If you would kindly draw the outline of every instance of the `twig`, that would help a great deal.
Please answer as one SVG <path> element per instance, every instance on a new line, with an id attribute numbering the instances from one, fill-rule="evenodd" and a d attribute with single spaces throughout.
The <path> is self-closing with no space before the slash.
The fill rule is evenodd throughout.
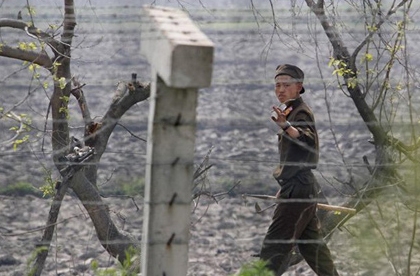
<path id="1" fill-rule="evenodd" d="M 19 129 L 17 130 L 15 135 L 11 138 L 5 141 L 1 142 L 0 143 L 1 144 L 7 144 L 12 142 L 20 135 L 24 128 L 24 123 L 21 117 L 21 116 L 16 115 L 14 112 L 11 111 L 6 114 L 6 117 L 16 120 L 18 123 L 19 121 Z"/>
<path id="2" fill-rule="evenodd" d="M 147 142 L 147 140 L 141 137 L 136 135 L 130 130 L 125 126 L 123 124 L 119 123 L 116 124 L 118 125 L 128 132 L 130 135 L 139 140 L 145 142 Z"/>
<path id="3" fill-rule="evenodd" d="M 49 249 L 55 228 L 62 201 L 67 191 L 69 184 L 69 179 L 67 176 L 62 182 L 55 195 L 49 213 L 43 236 L 38 246 L 43 246 L 42 250 L 38 250 L 36 257 L 35 262 L 31 271 L 31 275 L 40 276 L 44 267 L 45 261 L 49 251 Z"/>
<path id="4" fill-rule="evenodd" d="M 68 189 L 70 181 L 74 174 L 83 167 L 79 164 L 75 164 L 68 167 L 67 172 L 64 177 L 62 183 L 57 187 L 57 191 L 54 197 L 49 213 L 43 236 L 39 244 L 40 250 L 37 250 L 37 253 L 33 267 L 31 270 L 31 275 L 36 276 L 40 276 L 44 267 L 45 261 L 48 254 L 52 238 L 57 224 L 57 220 L 63 199 Z M 92 156 L 92 154 L 85 159 L 81 163 L 88 161 Z"/>

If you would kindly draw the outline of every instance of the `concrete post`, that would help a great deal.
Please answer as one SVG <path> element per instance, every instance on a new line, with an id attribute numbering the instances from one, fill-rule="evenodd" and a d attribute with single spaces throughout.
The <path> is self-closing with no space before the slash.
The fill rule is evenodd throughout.
<path id="1" fill-rule="evenodd" d="M 190 222 L 192 181 L 196 123 L 196 116 L 197 94 L 198 88 L 210 86 L 211 80 L 214 44 L 198 29 L 184 12 L 172 8 L 154 7 L 143 7 L 142 21 L 147 23 L 142 24 L 141 52 L 146 56 L 151 65 L 153 78 L 151 95 L 148 131 L 146 181 L 143 231 L 142 242 L 142 276 L 179 276 L 187 274 L 188 262 L 188 249 Z"/>

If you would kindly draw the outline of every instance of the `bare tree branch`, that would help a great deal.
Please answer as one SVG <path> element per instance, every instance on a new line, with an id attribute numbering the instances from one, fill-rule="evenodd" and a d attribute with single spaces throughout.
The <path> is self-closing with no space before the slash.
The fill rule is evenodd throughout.
<path id="1" fill-rule="evenodd" d="M 69 183 L 69 177 L 67 174 L 58 188 L 51 205 L 45 229 L 40 243 L 37 244 L 38 249 L 35 261 L 30 275 L 36 276 L 40 276 L 44 267 L 45 261 L 47 257 L 57 221 L 58 216 L 60 211 L 62 201 L 68 189 Z M 74 171 L 72 171 L 72 176 L 73 176 Z"/>
<path id="2" fill-rule="evenodd" d="M 112 256 L 118 259 L 122 264 L 127 256 L 125 254 L 130 247 L 139 248 L 139 242 L 127 233 L 124 233 L 117 228 L 110 216 L 108 206 L 103 201 L 98 190 L 94 184 L 89 182 L 89 180 L 83 175 L 77 179 L 72 179 L 70 185 L 73 190 L 81 201 L 88 213 L 93 223 L 99 240 L 101 244 L 108 252 Z"/>
<path id="3" fill-rule="evenodd" d="M 388 21 L 391 16 L 396 13 L 398 9 L 402 7 L 403 5 L 409 1 L 410 0 L 402 0 L 398 5 L 394 7 L 394 6 L 390 8 L 385 17 L 381 17 L 381 18 L 377 24 L 372 28 L 369 31 L 365 38 L 357 47 L 353 52 L 353 53 L 350 59 L 351 63 L 354 64 L 357 56 L 361 50 L 370 40 L 378 31 L 384 23 Z"/>
<path id="4" fill-rule="evenodd" d="M 90 144 L 94 141 L 97 157 L 98 159 L 102 155 L 106 147 L 109 137 L 114 129 L 118 122 L 128 109 L 130 109 L 133 105 L 146 99 L 150 96 L 150 84 L 137 82 L 127 84 L 123 82 L 120 82 L 117 87 L 113 100 L 113 102 L 100 122 L 92 125 L 88 126 L 89 132 L 86 140 Z"/>
<path id="5" fill-rule="evenodd" d="M 8 27 L 10 28 L 19 29 L 23 31 L 30 37 L 44 43 L 50 47 L 55 54 L 59 53 L 57 49 L 61 43 L 48 33 L 45 32 L 28 23 L 21 20 L 9 19 L 0 19 L 0 28 L 4 28 Z M 44 67 L 50 70 L 52 66 L 48 67 Z M 44 52 L 41 52 L 45 55 L 48 55 Z M 0 50 L 0 55 L 2 55 L 1 52 Z"/>
<path id="6" fill-rule="evenodd" d="M 0 56 L 16 59 L 33 63 L 37 64 L 50 71 L 52 70 L 53 64 L 50 58 L 46 53 L 42 52 L 37 52 L 19 49 L 17 48 L 13 48 L 9 46 L 0 44 Z"/>
<path id="7" fill-rule="evenodd" d="M 71 90 L 71 94 L 75 97 L 77 101 L 84 120 L 85 125 L 90 125 L 93 121 L 91 117 L 88 105 L 82 89 L 85 85 L 86 84 L 80 84 L 76 78 L 73 78 L 73 84 L 75 88 Z"/>
<path id="8" fill-rule="evenodd" d="M 64 12 L 65 10 L 64 17 L 63 32 L 61 40 L 63 44 L 70 46 L 72 44 L 72 40 L 74 36 L 74 31 L 76 24 L 76 17 L 74 9 L 74 1 L 72 0 L 65 0 L 64 5 Z"/>
<path id="9" fill-rule="evenodd" d="M 18 29 L 25 31 L 27 35 L 33 38 L 42 40 L 43 41 L 49 44 L 58 44 L 59 42 L 54 39 L 51 35 L 21 20 L 3 18 L 1 19 L 0 20 L 0 28 L 7 27 L 11 28 Z"/>
<path id="10" fill-rule="evenodd" d="M 10 138 L 4 141 L 0 141 L 0 145 L 5 144 L 13 143 L 18 136 L 23 132 L 25 124 L 23 120 L 22 121 L 22 117 L 16 114 L 12 111 L 9 111 L 9 112 L 2 114 L 0 112 L 0 119 L 4 117 L 5 116 L 14 120 L 19 123 L 19 128 L 15 131 L 16 133 Z"/>
<path id="11" fill-rule="evenodd" d="M 324 6 L 323 7 L 324 2 L 320 1 L 316 4 L 311 0 L 305 0 L 308 6 L 311 10 L 318 18 L 330 42 L 333 47 L 334 55 L 337 59 L 343 61 L 350 70 L 352 71 L 343 75 L 346 84 L 349 80 L 349 79 L 356 76 L 357 68 L 354 62 L 350 65 L 350 58 L 351 56 L 342 39 L 339 32 L 330 22 L 325 13 Z M 353 87 L 348 87 L 348 90 L 353 101 L 360 114 L 373 136 L 377 146 L 382 146 L 386 145 L 387 139 L 386 131 L 378 124 L 378 121 L 373 111 L 368 105 L 360 88 L 359 83 Z"/>
<path id="12" fill-rule="evenodd" d="M 117 87 L 114 98 L 104 116 L 98 123 L 92 119 L 82 88 L 85 86 L 81 84 L 71 74 L 71 49 L 76 23 L 76 19 L 73 0 L 64 0 L 64 17 L 61 41 L 57 40 L 52 36 L 33 27 L 33 18 L 31 25 L 19 20 L 0 19 L 0 28 L 7 27 L 22 30 L 30 37 L 37 40 L 43 45 L 47 44 L 52 50 L 54 57 L 50 57 L 43 47 L 40 53 L 13 48 L 4 44 L 0 44 L 0 56 L 23 60 L 35 63 L 49 70 L 54 80 L 53 92 L 49 104 L 47 119 L 51 110 L 52 124 L 52 137 L 53 161 L 63 177 L 63 181 L 54 198 L 49 214 L 41 244 L 47 247 L 39 249 L 33 268 L 34 275 L 40 275 L 49 251 L 49 247 L 55 228 L 57 218 L 61 205 L 61 201 L 66 193 L 68 187 L 72 189 L 81 201 L 88 213 L 93 223 L 102 246 L 122 263 L 126 257 L 126 251 L 131 247 L 138 248 L 138 240 L 119 230 L 112 220 L 107 205 L 103 202 L 96 184 L 97 180 L 97 165 L 105 149 L 111 134 L 119 120 L 133 105 L 146 99 L 150 96 L 150 85 L 138 82 L 134 74 L 130 83 L 121 82 Z M 70 150 L 68 106 L 70 96 L 75 96 L 85 123 L 85 143 L 96 150 L 90 161 L 80 167 L 84 169 L 70 177 L 69 177 L 64 169 L 67 164 L 61 160 Z"/>
<path id="13" fill-rule="evenodd" d="M 354 87 L 347 87 L 354 102 L 356 107 L 371 133 L 373 134 L 376 146 L 390 146 L 404 154 L 411 160 L 418 163 L 418 161 L 410 155 L 409 151 L 417 149 L 420 145 L 407 146 L 397 139 L 386 134 L 385 130 L 380 126 L 376 117 L 372 110 L 366 102 L 358 84 Z M 352 73 L 343 75 L 346 82 L 352 77 L 356 76 L 357 69 L 356 64 L 356 57 L 357 55 L 368 40 L 368 38 L 366 38 L 356 49 L 351 56 L 340 36 L 340 34 L 336 28 L 330 23 L 328 18 L 325 14 L 323 3 L 323 1 L 319 1 L 315 4 L 313 0 L 306 0 L 307 4 L 320 21 L 322 26 L 332 45 L 337 59 L 344 61 L 347 67 L 351 69 Z M 409 0 L 403 0 L 396 6 L 389 10 L 386 17 L 382 19 L 377 25 L 376 33 L 382 24 L 401 7 Z M 370 37 L 376 32 L 372 32 L 367 36 Z"/>
<path id="14" fill-rule="evenodd" d="M 57 160 L 65 153 L 65 149 L 69 142 L 69 129 L 67 116 L 68 104 L 68 98 L 71 92 L 71 78 L 70 59 L 71 45 L 74 34 L 74 30 L 76 23 L 75 19 L 74 4 L 74 0 L 65 0 L 63 30 L 61 38 L 61 43 L 57 46 L 56 60 L 58 64 L 55 71 L 54 91 L 51 100 L 51 112 L 53 119 L 52 136 L 53 152 L 54 150 L 53 158 L 59 170 L 60 170 L 60 164 Z"/>

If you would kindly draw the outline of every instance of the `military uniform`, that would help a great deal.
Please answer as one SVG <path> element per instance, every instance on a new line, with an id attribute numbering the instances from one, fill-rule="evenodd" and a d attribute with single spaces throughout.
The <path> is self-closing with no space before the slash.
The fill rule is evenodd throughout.
<path id="1" fill-rule="evenodd" d="M 277 196 L 284 200 L 276 206 L 271 224 L 264 239 L 260 255 L 261 259 L 268 261 L 268 267 L 278 275 L 282 275 L 287 267 L 287 258 L 294 245 L 297 245 L 302 256 L 316 273 L 323 276 L 339 275 L 334 266 L 329 250 L 324 241 L 320 231 L 319 222 L 316 215 L 316 198 L 319 190 L 317 181 L 312 171 L 317 166 L 319 155 L 318 135 L 315 126 L 315 122 L 312 111 L 306 104 L 301 97 L 289 103 L 285 112 L 289 113 L 286 120 L 299 131 L 299 138 L 292 138 L 286 132 L 278 133 L 278 144 L 280 156 L 280 164 L 273 174 L 281 187 Z"/>

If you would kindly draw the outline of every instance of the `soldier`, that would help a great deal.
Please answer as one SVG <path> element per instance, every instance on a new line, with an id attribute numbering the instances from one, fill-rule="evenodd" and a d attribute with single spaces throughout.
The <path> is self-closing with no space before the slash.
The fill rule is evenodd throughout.
<path id="1" fill-rule="evenodd" d="M 317 274 L 322 276 L 339 275 L 332 260 L 330 252 L 323 239 L 320 231 L 319 224 L 316 214 L 316 197 L 318 193 L 318 184 L 312 171 L 317 166 L 319 155 L 318 135 L 315 126 L 315 121 L 312 111 L 303 100 L 301 96 L 305 91 L 303 86 L 304 74 L 302 70 L 294 65 L 286 64 L 277 66 L 275 76 L 275 94 L 284 108 L 273 107 L 273 114 L 271 118 L 280 128 L 278 136 L 278 145 L 280 156 L 280 163 L 273 174 L 281 188 L 275 197 L 285 199 L 276 206 L 271 224 L 264 239 L 260 254 L 260 258 L 268 262 L 267 267 L 277 275 L 282 275 L 287 267 L 287 258 L 294 245 L 298 246 L 300 252 L 309 265 Z"/>

